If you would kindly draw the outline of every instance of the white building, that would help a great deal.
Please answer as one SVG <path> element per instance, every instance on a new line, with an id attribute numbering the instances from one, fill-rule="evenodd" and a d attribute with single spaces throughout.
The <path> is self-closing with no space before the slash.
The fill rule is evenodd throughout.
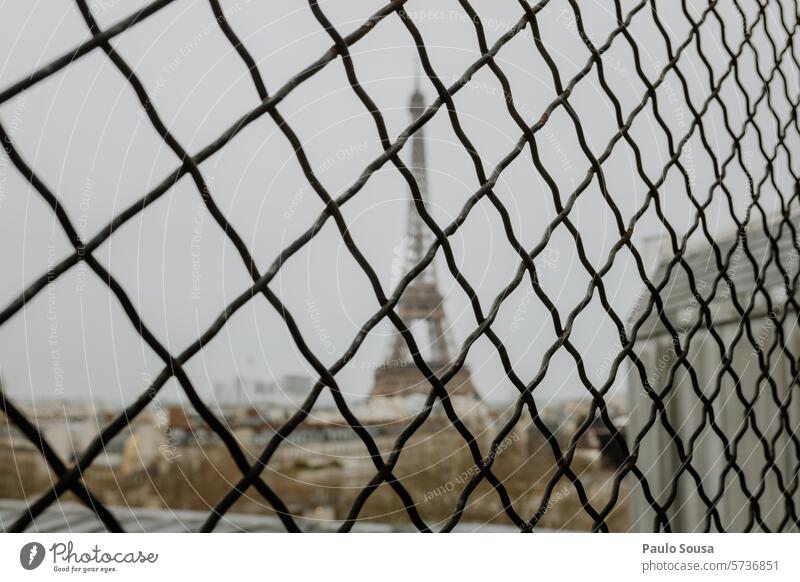
<path id="1" fill-rule="evenodd" d="M 754 216 L 754 225 L 743 233 L 718 242 L 723 261 L 733 248 L 727 273 L 734 284 L 735 295 L 723 280 L 713 285 L 719 271 L 712 247 L 699 248 L 683 256 L 694 278 L 694 285 L 704 300 L 715 292 L 707 313 L 692 292 L 686 269 L 676 264 L 661 294 L 664 306 L 663 313 L 654 307 L 637 334 L 634 350 L 645 367 L 647 381 L 656 392 L 664 392 L 664 411 L 659 411 L 644 388 L 640 372 L 627 360 L 631 405 L 627 436 L 631 451 L 638 454 L 636 465 L 645 475 L 654 500 L 667 510 L 672 531 L 702 531 L 707 529 L 708 503 L 702 499 L 715 500 L 721 524 L 711 521 L 710 531 L 726 531 L 799 530 L 793 517 L 800 509 L 798 470 L 800 462 L 800 387 L 796 382 L 800 341 L 795 308 L 787 299 L 786 276 L 791 289 L 798 267 L 798 254 L 788 225 L 773 229 L 777 252 Z M 632 531 L 653 531 L 656 515 L 637 480 L 629 476 Z M 646 290 L 632 312 L 631 325 L 643 316 L 651 296 Z M 664 280 L 669 257 L 662 257 L 650 278 L 656 286 Z M 692 370 L 681 363 L 664 318 L 677 330 L 680 348 Z M 753 310 L 745 320 L 736 309 L 734 298 L 745 311 L 753 298 Z M 682 441 L 682 453 L 665 425 L 666 421 Z M 692 340 L 687 339 L 700 318 L 701 323 Z M 775 253 L 780 258 L 785 274 L 775 264 Z M 681 458 L 682 454 L 696 474 L 692 475 Z M 743 251 L 745 239 L 753 259 Z M 723 363 L 730 353 L 730 369 Z"/>
<path id="2" fill-rule="evenodd" d="M 227 407 L 255 406 L 261 409 L 297 409 L 310 393 L 312 386 L 312 379 L 305 375 L 286 375 L 277 380 L 271 380 L 260 377 L 238 374 L 229 382 L 217 382 L 214 386 L 215 398 L 220 405 Z"/>

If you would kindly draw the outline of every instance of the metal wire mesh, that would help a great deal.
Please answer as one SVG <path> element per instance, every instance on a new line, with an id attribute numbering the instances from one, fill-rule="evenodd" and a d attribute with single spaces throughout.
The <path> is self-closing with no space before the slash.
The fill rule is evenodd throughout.
<path id="1" fill-rule="evenodd" d="M 350 428 L 368 450 L 376 473 L 356 497 L 340 530 L 350 531 L 371 494 L 384 482 L 394 490 L 413 524 L 421 531 L 430 531 L 409 491 L 393 472 L 405 445 L 427 420 L 437 401 L 469 450 L 478 470 L 466 484 L 443 531 L 450 531 L 460 522 L 471 495 L 484 480 L 491 484 L 508 519 L 523 532 L 535 529 L 560 479 L 569 479 L 596 531 L 608 531 L 607 518 L 618 503 L 623 479 L 633 477 L 644 492 L 654 530 L 669 531 L 681 479 L 689 478 L 703 504 L 704 529 L 725 530 L 718 508 L 730 473 L 738 477 L 749 517 L 743 529 L 786 530 L 800 525 L 795 505 L 800 457 L 796 420 L 788 414 L 798 375 L 797 358 L 783 333 L 799 312 L 795 294 L 799 272 L 788 255 L 800 250 L 792 218 L 798 190 L 786 194 L 776 180 L 777 158 L 783 152 L 794 185 L 799 178 L 786 135 L 799 131 L 796 112 L 800 96 L 795 75 L 800 69 L 794 43 L 800 15 L 795 2 L 753 0 L 755 13 L 732 1 L 741 18 L 743 42 L 730 47 L 725 23 L 714 0 L 697 16 L 680 3 L 689 28 L 686 38 L 676 38 L 662 22 L 661 11 L 679 8 L 656 0 L 642 0 L 625 12 L 619 0 L 608 1 L 618 24 L 602 45 L 596 46 L 585 32 L 580 3 L 568 0 L 574 22 L 590 57 L 572 78 L 565 78 L 540 34 L 542 11 L 550 2 L 519 2 L 520 19 L 489 46 L 483 21 L 468 0 L 457 2 L 473 25 L 481 56 L 448 87 L 436 73 L 419 30 L 404 8 L 406 0 L 391 1 L 345 37 L 333 26 L 317 0 L 309 0 L 310 10 L 333 44 L 318 59 L 270 94 L 251 53 L 230 25 L 218 0 L 209 0 L 217 24 L 249 72 L 261 103 L 197 153 L 188 152 L 168 130 L 140 79 L 110 41 L 174 2 L 159 0 L 102 31 L 85 0 L 75 0 L 92 38 L 0 92 L 0 105 L 94 51 L 102 51 L 129 83 L 154 129 L 182 162 L 166 179 L 121 212 L 94 237 L 83 241 L 59 200 L 18 151 L 10 134 L 0 125 L 4 150 L 13 164 L 50 207 L 75 250 L 34 281 L 0 312 L 2 326 L 50 283 L 82 260 L 102 280 L 123 308 L 133 327 L 165 365 L 148 389 L 106 426 L 70 467 L 64 464 L 34 424 L 1 392 L 0 405 L 7 416 L 39 450 L 58 479 L 11 527 L 20 532 L 68 490 L 74 493 L 112 531 L 122 530 L 112 513 L 85 487 L 81 476 L 109 442 L 149 405 L 169 379 L 174 377 L 200 416 L 223 442 L 242 477 L 212 510 L 202 530 L 209 532 L 251 486 L 273 507 L 287 531 L 300 531 L 295 517 L 261 474 L 281 444 L 307 418 L 321 394 L 327 390 Z M 92 254 L 122 226 L 164 195 L 186 174 L 191 178 L 211 216 L 237 251 L 252 279 L 252 287 L 235 298 L 194 343 L 177 355 L 170 352 L 148 328 L 123 287 Z M 306 400 L 291 418 L 277 430 L 255 463 L 250 462 L 232 433 L 199 396 L 183 367 L 257 294 L 262 294 L 280 316 L 298 349 L 320 377 Z M 267 269 L 260 272 L 246 244 L 216 202 L 200 167 L 250 124 L 268 114 L 291 145 L 308 182 L 325 206 L 313 226 L 287 246 Z M 270 287 L 283 264 L 311 240 L 331 218 L 349 252 L 366 275 L 380 306 L 334 365 L 325 366 L 304 340 L 291 313 Z M 384 153 L 365 167 L 356 182 L 334 199 L 319 180 L 299 138 L 276 107 L 299 86 L 338 59 L 343 64 L 350 87 L 374 121 Z M 351 360 L 372 329 L 386 318 L 403 337 L 416 365 L 431 386 L 424 406 L 399 434 L 387 458 L 342 395 L 335 375 Z M 417 212 L 436 237 L 422 261 L 407 273 L 387 297 L 374 270 L 351 237 L 341 209 L 389 161 L 410 187 Z M 350 50 L 386 18 L 398 18 L 415 43 L 424 73 L 436 89 L 437 98 L 392 141 L 383 114 L 359 81 Z M 438 376 L 423 358 L 412 334 L 394 310 L 404 290 L 442 250 L 450 273 L 469 298 L 477 324 L 446 371 Z M 442 108 L 468 156 L 480 185 L 451 224 L 442 229 L 430 216 L 412 172 L 399 157 L 402 147 Z M 494 346 L 507 376 L 519 392 L 512 415 L 484 451 L 452 406 L 445 386 L 463 366 L 472 345 L 483 336 Z M 460 270 L 448 240 L 482 198 L 487 198 L 502 220 L 504 234 L 521 262 L 516 274 L 486 310 Z M 491 470 L 499 447 L 526 413 L 547 442 L 558 468 L 547 484 L 539 512 L 520 516 L 504 484 Z M 479 70 L 487 68 L 502 87 L 505 106 L 522 136 L 494 168 L 488 169 L 462 127 L 453 98 Z M 527 382 L 516 373 L 505 345 L 491 327 L 505 298 L 524 283 L 550 312 L 556 339 L 544 354 L 540 371 Z M 528 250 L 515 234 L 508 211 L 493 190 L 503 172 L 525 152 L 550 192 L 557 213 L 538 244 Z M 592 398 L 592 407 L 564 448 L 541 418 L 534 395 L 557 351 L 571 356 L 582 384 Z M 530 32 L 534 49 L 547 65 L 556 95 L 532 126 L 526 123 L 514 100 L 509 80 L 496 58 L 501 49 L 524 30 Z M 561 313 L 540 284 L 534 261 L 547 246 L 551 233 L 561 226 L 569 232 L 590 282 L 584 297 L 570 313 Z M 598 417 L 626 459 L 614 475 L 612 495 L 602 507 L 594 506 L 572 465 L 577 443 Z M 620 345 L 602 385 L 594 385 L 585 369 L 581 351 L 572 341 L 573 324 L 596 294 L 618 331 Z M 563 192 L 542 161 L 537 136 L 558 109 L 569 117 L 589 168 L 572 192 Z M 765 257 L 755 256 L 745 235 L 729 248 L 719 244 L 707 224 L 706 211 L 717 193 L 732 201 L 726 173 L 737 164 L 748 178 L 749 203 L 744 217 L 730 213 L 741 233 L 761 229 L 768 243 Z M 593 267 L 571 214 L 580 195 L 595 183 L 614 219 L 618 240 L 601 268 Z M 570 94 L 593 74 L 613 106 L 617 131 L 597 156 L 589 146 L 581 117 L 570 104 Z M 632 366 L 648 399 L 649 417 L 639 431 L 625 439 L 609 414 L 605 399 L 623 364 Z M 643 204 L 626 224 L 615 194 L 608 189 L 603 165 L 615 151 L 626 146 L 634 156 L 637 173 L 649 191 Z M 612 308 L 603 279 L 623 248 L 634 260 L 646 291 L 630 324 Z M 639 445 L 660 423 L 679 461 L 667 495 L 658 501 L 639 462 Z M 605 54 L 614 43 L 623 43 L 632 50 L 636 76 L 644 88 L 642 100 L 627 112 L 605 77 Z M 673 256 L 653 280 L 646 271 L 641 251 L 631 240 L 636 224 L 652 206 L 668 236 Z M 660 387 L 652 384 L 649 367 L 634 350 L 641 328 L 656 317 L 664 329 L 674 353 Z M 645 171 L 644 154 L 630 131 L 633 121 L 648 107 L 669 147 L 669 159 L 656 177 Z M 681 175 L 685 194 L 695 211 L 691 227 L 680 236 L 663 211 L 660 190 L 673 168 Z M 688 438 L 676 427 L 680 420 L 666 404 L 682 369 L 702 411 L 702 421 Z M 684 273 L 699 315 L 685 328 L 673 321 L 662 294 L 678 271 Z M 718 494 L 708 494 L 708 482 L 695 465 L 695 444 L 707 428 L 722 442 Z M 646 75 L 640 57 L 643 42 L 628 31 L 634 17 L 650 18 L 658 34 L 647 42 L 664 44 L 668 58 L 653 77 Z M 704 389 L 688 354 L 692 340 L 708 333 L 721 363 L 713 390 Z M 702 199 L 680 155 L 692 137 L 698 135 L 716 180 Z M 748 399 L 732 363 L 733 351 L 742 338 L 758 353 L 759 384 L 771 385 Z M 682 128 L 669 127 L 659 108 L 659 89 L 670 75 L 677 79 L 689 110 L 689 124 Z M 726 375 L 732 379 L 746 421 L 734 432 L 719 426 L 714 407 Z M 748 483 L 736 448 L 748 429 L 755 433 L 763 448 L 761 480 Z M 707 239 L 715 265 L 699 289 L 697 267 L 687 260 L 687 240 L 698 228 Z M 710 308 L 724 280 L 738 322 L 733 337 L 722 337 Z M 761 517 L 766 475 L 775 475 L 785 508 L 776 528 Z M 702 100 L 693 99 L 681 63 L 692 50 L 709 80 Z M 761 295 L 777 331 L 773 345 L 761 346 L 750 319 Z M 742 127 L 731 127 L 721 91 L 725 83 L 739 89 L 748 109 Z M 721 109 L 732 146 L 723 154 L 706 134 L 706 118 L 714 107 Z M 753 99 L 740 75 L 740 61 L 746 53 L 771 66 L 757 71 L 760 93 Z M 756 181 L 740 144 L 747 131 L 755 131 L 764 164 L 764 175 Z M 734 253 L 743 253 L 753 270 L 754 287 L 741 294 L 729 270 Z M 712 34 L 728 58 L 728 67 L 716 74 L 700 40 L 702 31 Z M 779 423 L 772 433 L 760 429 L 754 411 L 756 398 L 772 400 Z M 770 264 L 780 271 L 788 308 L 776 307 L 764 281 Z M 776 226 L 760 203 L 762 189 L 770 186 L 780 193 L 782 212 Z M 779 395 L 773 375 L 774 358 L 787 360 L 792 378 L 787 398 Z M 789 466 L 777 464 L 776 442 L 788 438 L 795 456 Z M 760 122 L 759 110 L 773 119 L 776 136 L 762 137 L 773 129 Z M 778 93 L 790 104 L 786 114 L 773 104 Z M 761 29 L 770 50 L 750 40 Z M 781 242 L 790 235 L 790 248 Z"/>

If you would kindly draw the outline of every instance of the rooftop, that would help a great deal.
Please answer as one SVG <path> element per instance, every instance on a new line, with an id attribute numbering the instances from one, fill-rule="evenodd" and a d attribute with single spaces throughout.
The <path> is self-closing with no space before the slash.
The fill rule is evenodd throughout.
<path id="1" fill-rule="evenodd" d="M 754 219 L 756 223 L 742 233 L 736 232 L 720 238 L 716 242 L 724 266 L 728 254 L 732 252 L 727 269 L 727 273 L 734 285 L 736 296 L 742 309 L 746 309 L 752 295 L 761 288 L 768 292 L 772 301 L 780 304 L 785 293 L 784 276 L 773 257 L 770 239 L 758 220 Z M 707 244 L 682 255 L 686 265 L 676 264 L 672 269 L 668 282 L 660 292 L 664 307 L 664 313 L 674 327 L 679 331 L 696 324 L 700 305 L 694 297 L 686 268 L 692 273 L 694 286 L 705 302 L 712 292 L 714 280 L 720 272 L 713 249 Z M 781 258 L 780 265 L 787 274 L 792 277 L 798 272 L 798 254 L 794 246 L 792 230 L 786 226 L 786 222 L 781 222 L 770 230 Z M 716 287 L 716 293 L 709 307 L 714 324 L 718 324 L 737 317 L 726 282 L 721 278 Z M 640 339 L 666 332 L 658 317 L 658 309 L 654 306 L 641 329 Z M 659 260 L 650 277 L 656 287 L 664 281 L 668 266 L 674 257 L 671 253 Z M 636 302 L 629 318 L 631 324 L 638 320 L 647 308 L 651 298 L 650 290 L 645 289 Z M 756 305 L 753 314 L 757 316 L 764 313 L 766 299 L 759 292 L 756 296 Z M 744 241 L 755 265 L 744 248 Z M 769 261 L 765 271 L 763 266 Z"/>

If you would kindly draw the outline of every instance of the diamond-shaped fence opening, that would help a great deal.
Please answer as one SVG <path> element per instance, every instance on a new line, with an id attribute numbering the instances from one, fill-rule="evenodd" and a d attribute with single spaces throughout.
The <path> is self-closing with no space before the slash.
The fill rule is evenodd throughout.
<path id="1" fill-rule="evenodd" d="M 329 399 L 341 421 L 324 429 L 329 442 L 357 442 L 357 454 L 342 445 L 341 459 L 358 456 L 370 462 L 369 470 L 353 471 L 344 495 L 331 502 L 341 505 L 340 531 L 351 531 L 365 516 L 370 499 L 381 499 L 416 529 L 453 531 L 478 503 L 490 503 L 497 516 L 521 531 L 533 531 L 562 496 L 574 495 L 574 514 L 563 521 L 587 519 L 593 531 L 613 530 L 614 516 L 626 506 L 631 529 L 666 531 L 796 531 L 799 525 L 800 426 L 798 305 L 797 160 L 800 63 L 795 38 L 800 16 L 794 3 L 765 0 L 668 3 L 660 0 L 514 3 L 517 20 L 504 26 L 463 0 L 456 20 L 473 31 L 478 56 L 453 79 L 437 72 L 431 46 L 407 0 L 393 0 L 344 34 L 330 22 L 327 3 L 310 0 L 308 9 L 329 38 L 329 49 L 279 87 L 267 87 L 267 76 L 217 0 L 209 0 L 215 25 L 239 57 L 261 102 L 198 151 L 187 151 L 159 115 L 158 98 L 151 95 L 114 42 L 178 0 L 158 0 L 104 29 L 86 0 L 75 0 L 90 36 L 86 41 L 0 91 L 0 106 L 91 54 L 103 53 L 135 93 L 141 112 L 181 163 L 166 178 L 87 238 L 33 162 L 21 154 L 8 127 L 0 126 L 5 155 L 53 214 L 73 248 L 0 310 L 1 327 L 79 262 L 105 284 L 137 332 L 164 365 L 145 390 L 70 460 L 61 457 L 21 408 L 0 391 L 3 413 L 47 462 L 54 480 L 6 529 L 22 531 L 67 493 L 74 494 L 111 531 L 123 530 L 120 519 L 95 494 L 86 472 L 172 381 L 199 419 L 195 439 L 216 437 L 225 447 L 225 460 L 208 456 L 211 465 L 230 464 L 237 478 L 225 482 L 199 529 L 213 530 L 237 502 L 253 499 L 267 503 L 286 530 L 298 531 L 304 522 L 293 508 L 294 491 L 268 468 L 291 445 L 307 447 L 297 429 L 314 421 L 320 399 Z M 117 231 L 159 199 L 170 196 L 177 181 L 190 181 L 251 279 L 250 287 L 234 297 L 183 352 L 170 351 L 137 311 L 137 300 L 94 255 Z M 259 294 L 274 308 L 300 356 L 318 379 L 289 416 L 264 428 L 251 448 L 195 387 L 185 367 Z M 286 138 L 305 177 L 303 195 L 320 199 L 323 209 L 308 229 L 285 245 L 269 267 L 259 268 L 247 239 L 236 231 L 203 166 L 257 120 L 266 119 Z M 341 67 L 356 100 L 372 121 L 382 150 L 344 190 L 328 190 L 302 139 L 279 109 L 296 89 L 330 67 Z M 316 239 L 322 227 L 335 228 L 368 293 L 379 305 L 346 346 L 334 345 L 315 304 L 307 307 L 316 343 L 271 285 L 289 260 Z M 417 89 L 411 101 L 411 122 L 395 136 L 358 72 L 358 44 L 380 42 L 381 26 L 391 19 L 403 29 L 416 49 L 421 78 L 436 92 L 432 101 Z M 340 207 L 361 194 L 373 174 L 394 169 L 409 192 L 407 237 L 397 247 L 390 288 L 366 258 Z M 480 297 L 449 242 L 477 207 L 491 214 L 499 229 L 493 241 L 509 245 L 518 266 L 507 280 L 493 281 L 494 297 Z M 427 177 L 422 137 L 434 120 L 449 125 L 451 144 L 463 149 L 465 184 L 478 180 L 459 213 L 442 225 L 426 203 Z M 389 358 L 375 369 L 376 397 L 412 391 L 411 408 L 386 407 L 387 422 L 364 421 L 337 374 L 357 360 L 360 346 L 384 328 L 392 329 Z M 453 96 L 472 89 L 500 98 L 516 134 L 496 163 L 487 164 L 469 133 L 477 126 L 457 109 Z M 505 374 L 497 383 L 515 390 L 515 403 L 492 423 L 480 423 L 470 401 L 476 392 L 468 371 L 471 349 L 489 350 Z M 521 162 L 533 173 L 553 215 L 533 229 L 510 213 L 503 174 Z M 579 385 L 589 399 L 566 430 L 547 419 L 540 385 L 560 381 Z M 453 341 L 435 271 L 446 271 L 473 322 L 463 343 Z M 541 74 L 533 91 L 503 59 L 503 48 L 510 43 L 526 43 Z M 613 459 L 614 468 L 603 488 L 587 477 L 579 447 L 589 439 Z M 559 287 L 541 275 L 568 258 L 584 285 L 569 292 L 568 308 L 554 299 Z M 622 263 L 643 289 L 629 314 L 612 291 Z M 507 338 L 530 325 L 547 329 L 523 359 Z M 588 313 L 604 312 L 603 330 L 615 336 L 600 356 L 589 353 L 594 332 Z M 589 199 L 608 230 L 600 253 L 587 236 Z M 432 466 L 452 468 L 450 481 L 432 479 L 403 452 L 412 449 Z M 621 381 L 629 386 L 630 409 L 622 419 L 608 404 Z M 660 255 L 634 235 L 644 222 L 660 231 Z M 622 182 L 607 162 L 618 156 L 628 160 L 633 173 Z M 525 459 L 545 457 L 553 468 L 537 473 Z M 561 256 L 549 245 L 556 231 L 570 251 Z M 590 130 L 595 115 L 602 116 L 601 143 Z M 497 329 L 499 313 L 509 311 L 510 331 Z M 557 35 L 570 35 L 561 52 L 553 47 Z M 719 235 L 721 223 L 733 226 L 733 235 Z M 553 362 L 570 377 L 555 378 Z M 601 19 L 611 32 L 598 37 Z M 620 77 L 632 91 L 619 91 Z M 633 34 L 637 24 L 649 34 Z"/>

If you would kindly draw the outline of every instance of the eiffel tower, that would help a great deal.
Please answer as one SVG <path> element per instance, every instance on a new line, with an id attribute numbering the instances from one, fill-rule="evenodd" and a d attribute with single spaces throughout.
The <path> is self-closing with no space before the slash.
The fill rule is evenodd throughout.
<path id="1" fill-rule="evenodd" d="M 444 300 L 437 286 L 434 263 L 432 263 L 407 286 L 397 305 L 397 312 L 406 325 L 414 334 L 421 352 L 429 351 L 430 355 L 425 357 L 430 368 L 440 377 L 451 361 L 448 327 L 444 310 Z M 431 385 L 414 363 L 405 341 L 399 333 L 395 331 L 386 360 L 377 368 L 371 397 L 405 396 L 414 393 L 427 395 L 431 389 Z M 433 234 L 421 219 L 414 203 L 413 197 L 409 195 L 403 273 L 407 272 L 422 260 L 433 241 Z M 411 136 L 411 170 L 420 190 L 423 200 L 427 200 L 427 170 L 423 126 Z M 449 394 L 479 399 L 465 364 L 446 386 Z M 410 99 L 409 111 L 413 122 L 425 111 L 424 96 L 417 85 Z M 426 342 L 421 342 L 417 330 L 423 326 L 427 332 Z"/>

